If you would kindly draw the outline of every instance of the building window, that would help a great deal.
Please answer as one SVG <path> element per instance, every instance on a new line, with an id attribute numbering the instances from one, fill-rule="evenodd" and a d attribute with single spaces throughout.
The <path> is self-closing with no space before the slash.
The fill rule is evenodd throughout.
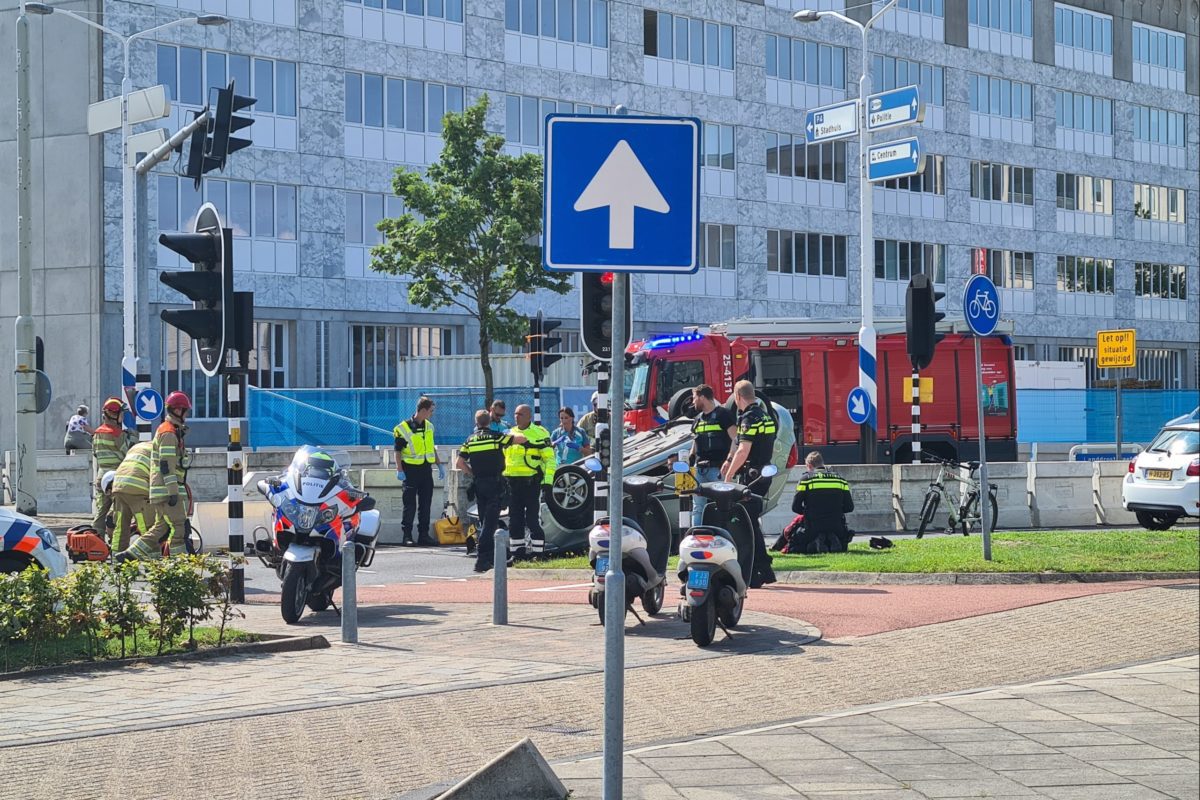
<path id="1" fill-rule="evenodd" d="M 734 26 L 646 9 L 644 13 L 644 55 L 730 70 L 734 70 Z"/>
<path id="2" fill-rule="evenodd" d="M 464 97 L 463 87 L 352 72 L 345 72 L 345 121 L 351 124 L 421 133 L 440 134 L 444 115 L 449 112 L 462 113 Z"/>
<path id="3" fill-rule="evenodd" d="M 248 354 L 248 381 L 250 385 L 263 389 L 286 388 L 290 385 L 288 377 L 289 351 L 287 323 L 278 322 L 267 322 L 255 321 L 254 326 L 254 343 Z"/>
<path id="4" fill-rule="evenodd" d="M 1112 101 L 1107 98 L 1058 90 L 1056 94 L 1056 123 L 1058 127 L 1111 136 L 1113 132 Z"/>
<path id="5" fill-rule="evenodd" d="M 882 280 L 906 282 L 915 274 L 922 273 L 929 275 L 938 284 L 945 284 L 945 248 L 944 244 L 875 239 L 875 277 Z"/>
<path id="6" fill-rule="evenodd" d="M 1032 121 L 1033 117 L 1032 105 L 1033 89 L 1032 85 L 1007 79 L 971 73 L 969 77 L 969 92 L 970 110 L 976 113 L 1007 118 Z"/>
<path id="7" fill-rule="evenodd" d="M 844 141 L 806 145 L 804 135 L 795 135 L 768 131 L 766 135 L 766 162 L 768 174 L 818 181 L 829 181 L 846 184 L 846 145 Z"/>
<path id="8" fill-rule="evenodd" d="M 541 147 L 543 130 L 545 119 L 549 114 L 602 114 L 608 112 L 606 107 L 588 104 L 517 95 L 506 95 L 506 115 L 505 138 L 509 143 L 528 147 Z"/>
<path id="9" fill-rule="evenodd" d="M 972 253 L 972 265 L 978 265 L 982 262 L 986 269 L 986 273 L 998 287 L 1017 290 L 1032 290 L 1034 286 L 1034 253 L 1028 252 L 993 249 L 973 248 Z"/>
<path id="10" fill-rule="evenodd" d="M 352 0 L 345 0 L 346 4 L 357 5 L 370 9 L 381 9 L 385 8 L 390 11 L 400 12 L 415 16 L 425 16 L 459 23 L 463 22 L 463 0 L 385 0 Z"/>
<path id="11" fill-rule="evenodd" d="M 944 17 L 944 0 L 898 0 L 896 8 L 938 17 Z"/>
<path id="12" fill-rule="evenodd" d="M 1033 206 L 1033 168 L 990 162 L 972 161 L 971 166 L 971 183 L 970 190 L 972 198 L 985 201 L 1008 203 Z"/>
<path id="13" fill-rule="evenodd" d="M 914 85 L 918 86 L 921 99 L 923 103 L 940 107 L 945 105 L 944 96 L 944 74 L 943 67 L 881 55 L 872 55 L 872 89 L 877 92 Z"/>
<path id="14" fill-rule="evenodd" d="M 1087 213 L 1112 215 L 1112 179 L 1102 178 L 1061 172 L 1056 174 L 1057 208 L 1069 211 L 1079 211 Z"/>
<path id="15" fill-rule="evenodd" d="M 505 0 L 505 26 L 508 31 L 604 48 L 608 48 L 608 0 Z"/>
<path id="16" fill-rule="evenodd" d="M 766 68 L 768 77 L 842 90 L 846 89 L 845 49 L 841 47 L 768 34 L 766 38 Z"/>
<path id="17" fill-rule="evenodd" d="M 297 74 L 296 63 L 159 43 L 157 47 L 157 81 L 166 86 L 170 100 L 186 106 L 201 107 L 208 103 L 211 89 L 225 89 L 230 80 L 234 80 L 237 93 L 257 98 L 255 104 L 247 110 L 255 116 L 266 114 L 289 117 L 297 117 Z"/>
<path id="18" fill-rule="evenodd" d="M 1185 266 L 1143 262 L 1136 262 L 1134 266 L 1135 282 L 1135 294 L 1140 297 L 1155 298 L 1166 300 L 1187 300 L 1187 275 Z"/>
<path id="19" fill-rule="evenodd" d="M 351 325 L 349 355 L 350 386 L 357 388 L 389 388 L 397 386 L 400 351 L 400 340 L 403 329 L 399 326 L 389 325 Z"/>
<path id="20" fill-rule="evenodd" d="M 1055 43 L 1064 47 L 1086 51 L 1101 55 L 1112 57 L 1112 18 L 1106 15 L 1092 13 L 1075 7 L 1062 5 L 1055 3 Z"/>
<path id="21" fill-rule="evenodd" d="M 1135 22 L 1133 26 L 1133 80 L 1137 82 L 1182 91 L 1185 87 L 1186 65 L 1185 56 L 1186 48 L 1184 35 Z"/>
<path id="22" fill-rule="evenodd" d="M 1070 255 L 1058 255 L 1057 260 L 1057 287 L 1060 292 L 1067 292 L 1109 295 L 1114 295 L 1114 260 Z"/>
<path id="23" fill-rule="evenodd" d="M 1185 220 L 1185 195 L 1183 189 L 1148 184 L 1134 183 L 1134 214 L 1137 219 L 1183 224 Z"/>
<path id="24" fill-rule="evenodd" d="M 316 360 L 314 382 L 315 388 L 331 388 L 331 374 L 330 357 L 331 353 L 330 338 L 330 332 L 331 324 L 329 320 L 316 320 L 315 325 L 315 352 Z"/>
<path id="25" fill-rule="evenodd" d="M 847 236 L 769 229 L 767 233 L 767 271 L 786 275 L 801 275 L 846 278 Z"/>
<path id="26" fill-rule="evenodd" d="M 734 126 L 703 122 L 702 152 L 702 162 L 704 166 L 728 170 L 735 170 L 734 139 Z"/>
<path id="27" fill-rule="evenodd" d="M 727 224 L 704 223 L 701 227 L 701 264 L 705 267 L 719 269 L 736 270 L 736 226 Z"/>
<path id="28" fill-rule="evenodd" d="M 879 182 L 877 185 L 887 189 L 931 193 L 941 195 L 945 195 L 944 156 L 931 154 L 926 156 L 924 169 L 921 174 Z"/>
<path id="29" fill-rule="evenodd" d="M 1032 0 L 968 0 L 968 23 L 972 25 L 1027 37 L 1032 37 Z"/>
<path id="30" fill-rule="evenodd" d="M 1180 113 L 1150 107 L 1134 105 L 1133 109 L 1134 121 L 1134 138 L 1138 141 L 1174 147 L 1183 147 L 1186 141 L 1184 115 Z"/>

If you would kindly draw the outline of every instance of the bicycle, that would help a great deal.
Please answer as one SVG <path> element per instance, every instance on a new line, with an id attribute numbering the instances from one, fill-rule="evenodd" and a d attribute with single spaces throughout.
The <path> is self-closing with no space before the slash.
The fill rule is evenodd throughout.
<path id="1" fill-rule="evenodd" d="M 915 537 L 921 539 L 930 525 L 941 501 L 945 496 L 949 510 L 949 523 L 946 529 L 947 533 L 961 527 L 961 535 L 968 536 L 972 525 L 981 525 L 982 519 L 979 507 L 980 483 L 976 477 L 979 461 L 971 461 L 966 464 L 925 453 L 922 461 L 932 461 L 940 465 L 936 478 L 932 481 L 923 501 L 919 526 Z M 991 513 L 989 530 L 995 530 L 998 508 L 996 497 L 997 484 L 989 484 L 989 496 Z M 947 478 L 964 485 L 956 508 L 945 486 Z M 968 477 L 962 477 L 961 469 L 965 466 L 968 470 Z"/>
<path id="2" fill-rule="evenodd" d="M 982 315 L 989 319 L 995 318 L 996 312 L 996 305 L 991 298 L 986 292 L 979 291 L 970 303 L 969 312 L 972 317 L 977 317 Z"/>

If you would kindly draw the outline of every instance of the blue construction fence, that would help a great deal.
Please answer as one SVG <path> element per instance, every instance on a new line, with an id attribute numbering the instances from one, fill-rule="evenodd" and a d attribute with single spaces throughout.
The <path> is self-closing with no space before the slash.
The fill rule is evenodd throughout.
<path id="1" fill-rule="evenodd" d="M 434 424 L 436 444 L 460 445 L 474 429 L 474 413 L 484 405 L 484 390 L 480 387 L 450 389 L 249 389 L 248 405 L 249 427 L 249 445 L 253 447 L 294 447 L 306 444 L 331 446 L 376 445 L 390 446 L 393 442 L 394 425 L 413 415 L 419 397 L 428 396 L 435 401 Z M 540 392 L 543 423 L 552 430 L 558 424 L 557 413 L 564 400 L 578 412 L 587 408 L 589 390 L 543 387 Z M 494 397 L 505 400 L 509 422 L 518 404 L 533 404 L 533 387 L 495 388 Z"/>
<path id="2" fill-rule="evenodd" d="M 1024 389 L 1017 392 L 1017 424 L 1018 440 L 1024 443 L 1113 443 L 1116 439 L 1116 389 Z M 1200 404 L 1200 392 L 1192 390 L 1123 389 L 1122 394 L 1122 442 L 1148 444 L 1166 421 L 1193 412 Z"/>

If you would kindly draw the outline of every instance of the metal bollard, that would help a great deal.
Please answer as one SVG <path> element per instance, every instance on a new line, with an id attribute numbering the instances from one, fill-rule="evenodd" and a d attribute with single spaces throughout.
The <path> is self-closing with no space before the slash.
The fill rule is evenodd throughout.
<path id="1" fill-rule="evenodd" d="M 342 588 L 341 633 L 343 643 L 358 643 L 357 603 L 356 590 L 357 544 L 352 540 L 345 542 L 342 551 Z"/>
<path id="2" fill-rule="evenodd" d="M 498 527 L 494 535 L 493 620 L 494 625 L 508 625 L 507 590 L 507 567 L 509 544 L 509 534 L 507 529 Z"/>

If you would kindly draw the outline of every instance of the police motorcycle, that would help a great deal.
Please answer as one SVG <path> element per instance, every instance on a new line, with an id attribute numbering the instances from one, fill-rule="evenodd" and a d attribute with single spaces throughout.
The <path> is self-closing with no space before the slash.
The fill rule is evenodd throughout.
<path id="1" fill-rule="evenodd" d="M 381 519 L 373 498 L 352 486 L 344 470 L 332 454 L 320 448 L 304 446 L 297 451 L 290 465 L 282 475 L 259 481 L 256 488 L 274 508 L 274 527 L 269 539 L 260 539 L 255 530 L 254 552 L 265 566 L 274 569 L 282 581 L 281 611 L 284 621 L 292 625 L 300 619 L 305 606 L 318 613 L 333 605 L 333 594 L 341 585 L 342 555 L 352 543 L 356 568 L 370 567 L 375 554 Z"/>
<path id="2" fill-rule="evenodd" d="M 645 475 L 637 475 L 623 478 L 623 509 L 621 561 L 625 579 L 625 609 L 632 612 L 644 623 L 631 606 L 639 597 L 644 611 L 652 617 L 662 609 L 665 595 L 667 566 L 671 548 L 672 526 L 662 503 L 654 494 L 663 488 L 663 479 Z M 602 517 L 589 532 L 589 560 L 593 575 L 588 601 L 597 611 L 601 624 L 605 623 L 605 577 L 610 565 L 611 530 L 609 517 Z M 601 469 L 600 460 L 590 457 L 584 464 L 594 474 Z"/>
<path id="3" fill-rule="evenodd" d="M 749 509 L 755 507 L 750 489 L 744 485 L 726 482 L 708 482 L 700 485 L 694 493 L 711 501 L 705 506 L 702 525 L 690 528 L 680 542 L 678 576 L 681 582 L 679 612 L 680 618 L 689 622 L 691 637 L 697 646 L 705 647 L 712 643 L 718 623 L 727 635 L 740 620 L 754 567 L 756 524 Z M 768 478 L 778 474 L 776 465 L 768 464 L 762 468 L 759 477 Z M 677 462 L 671 466 L 674 471 L 681 474 L 690 472 L 687 462 Z"/>

